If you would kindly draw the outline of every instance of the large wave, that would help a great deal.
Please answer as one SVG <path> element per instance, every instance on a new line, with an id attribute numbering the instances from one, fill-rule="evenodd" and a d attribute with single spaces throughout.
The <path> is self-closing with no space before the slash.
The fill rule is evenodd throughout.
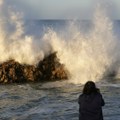
<path id="1" fill-rule="evenodd" d="M 113 27 L 112 22 L 107 16 L 104 10 L 105 9 L 102 9 L 100 5 L 97 5 L 94 16 L 93 21 L 93 25 L 89 31 L 89 32 L 84 34 L 79 30 L 78 26 L 75 22 L 71 22 L 68 27 L 68 31 L 64 32 L 69 36 L 69 40 L 67 40 L 62 37 L 54 31 L 53 30 L 49 30 L 47 34 L 44 36 L 50 43 L 54 51 L 58 51 L 58 58 L 60 58 L 61 62 L 64 63 L 67 68 L 70 72 L 71 76 L 70 77 L 71 82 L 78 83 L 83 83 L 89 80 L 97 81 L 104 78 L 104 77 L 114 73 L 114 74 L 118 75 L 119 71 L 119 64 L 120 60 L 119 47 L 120 44 L 116 37 L 114 36 L 113 31 Z"/>
<path id="2" fill-rule="evenodd" d="M 0 61 L 1 63 L 7 60 L 12 59 L 13 59 L 21 63 L 31 64 L 35 64 L 44 58 L 45 52 L 48 53 L 50 49 L 50 47 L 46 47 L 48 46 L 42 42 L 36 41 L 33 42 L 34 38 L 33 36 L 26 35 L 24 31 L 24 22 L 22 13 L 16 11 L 10 6 L 2 0 L 0 2 Z M 4 14 L 3 12 L 4 10 Z"/>
<path id="3" fill-rule="evenodd" d="M 21 63 L 33 64 L 37 64 L 39 60 L 42 60 L 46 54 L 48 54 L 52 51 L 57 51 L 57 55 L 60 60 L 61 63 L 65 64 L 65 65 L 68 70 L 70 74 L 69 77 L 69 81 L 76 83 L 83 83 L 89 80 L 97 81 L 101 79 L 108 74 L 115 72 L 117 76 L 119 73 L 119 65 L 120 61 L 119 46 L 120 44 L 118 39 L 114 36 L 113 31 L 112 21 L 108 18 L 105 12 L 101 7 L 100 5 L 97 6 L 93 19 L 92 26 L 89 32 L 85 33 L 81 32 L 81 31 L 78 27 L 77 22 L 73 21 L 69 22 L 70 23 L 66 25 L 66 31 L 63 30 L 67 37 L 49 28 L 43 36 L 39 40 L 35 41 L 33 36 L 26 35 L 24 31 L 23 15 L 20 13 L 15 11 L 1 0 L 0 3 L 0 11 L 6 11 L 4 15 L 2 12 L 0 14 L 0 61 L 1 63 L 10 59 L 13 59 Z"/>

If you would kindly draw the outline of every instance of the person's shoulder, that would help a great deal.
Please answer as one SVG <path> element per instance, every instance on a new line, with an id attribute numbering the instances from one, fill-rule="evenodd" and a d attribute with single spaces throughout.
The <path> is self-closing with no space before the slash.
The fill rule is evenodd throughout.
<path id="1" fill-rule="evenodd" d="M 78 103 L 81 104 L 82 101 L 83 103 L 84 99 L 84 94 L 83 93 L 79 95 Z"/>
<path id="2" fill-rule="evenodd" d="M 81 93 L 83 94 L 80 95 L 81 97 L 85 95 L 86 94 Z"/>
<path id="3" fill-rule="evenodd" d="M 102 96 L 102 95 L 99 91 L 97 94 L 101 96 Z"/>
<path id="4" fill-rule="evenodd" d="M 83 93 L 79 95 L 79 98 L 81 98 L 85 95 Z"/>
<path id="5" fill-rule="evenodd" d="M 102 94 L 99 92 L 95 94 L 99 97 L 102 97 Z"/>

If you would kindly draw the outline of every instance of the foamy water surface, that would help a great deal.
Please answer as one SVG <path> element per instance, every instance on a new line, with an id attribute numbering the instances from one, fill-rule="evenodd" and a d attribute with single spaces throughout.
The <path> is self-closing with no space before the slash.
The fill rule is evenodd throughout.
<path id="1" fill-rule="evenodd" d="M 78 101 L 78 97 L 81 93 L 83 88 L 83 85 L 79 84 L 75 85 L 75 84 L 68 83 L 67 81 L 63 81 L 59 82 L 51 82 L 45 83 L 29 84 L 15 85 L 17 84 L 11 85 L 2 85 L 0 91 L 0 119 L 3 120 L 69 120 L 78 120 L 78 111 L 79 107 L 77 101 Z M 104 119 L 107 120 L 119 120 L 120 118 L 120 101 L 119 103 L 120 95 L 120 82 L 118 81 L 112 81 L 106 82 L 108 81 L 101 81 L 103 82 L 96 83 L 98 88 L 100 88 L 102 94 L 106 104 L 103 108 Z"/>

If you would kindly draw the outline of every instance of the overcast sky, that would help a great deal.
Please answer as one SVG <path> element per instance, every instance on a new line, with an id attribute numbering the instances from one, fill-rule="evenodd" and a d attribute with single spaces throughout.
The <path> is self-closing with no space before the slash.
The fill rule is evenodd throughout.
<path id="1" fill-rule="evenodd" d="M 100 1 L 106 1 L 105 3 L 107 11 L 109 11 L 113 19 L 120 19 L 120 0 L 6 0 L 7 2 L 10 6 L 14 6 L 17 10 L 23 12 L 26 19 L 88 19 L 92 17 L 94 10 L 95 7 L 97 2 Z"/>

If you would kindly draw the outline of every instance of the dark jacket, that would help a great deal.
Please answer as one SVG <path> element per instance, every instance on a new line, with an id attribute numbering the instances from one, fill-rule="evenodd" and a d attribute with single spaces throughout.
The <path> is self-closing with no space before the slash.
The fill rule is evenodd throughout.
<path id="1" fill-rule="evenodd" d="M 84 94 L 80 95 L 79 98 L 78 102 L 79 104 L 79 120 L 103 120 L 102 110 L 102 106 L 104 106 L 104 104 L 105 104 L 101 94 L 99 93 L 93 93 L 88 95 Z"/>

